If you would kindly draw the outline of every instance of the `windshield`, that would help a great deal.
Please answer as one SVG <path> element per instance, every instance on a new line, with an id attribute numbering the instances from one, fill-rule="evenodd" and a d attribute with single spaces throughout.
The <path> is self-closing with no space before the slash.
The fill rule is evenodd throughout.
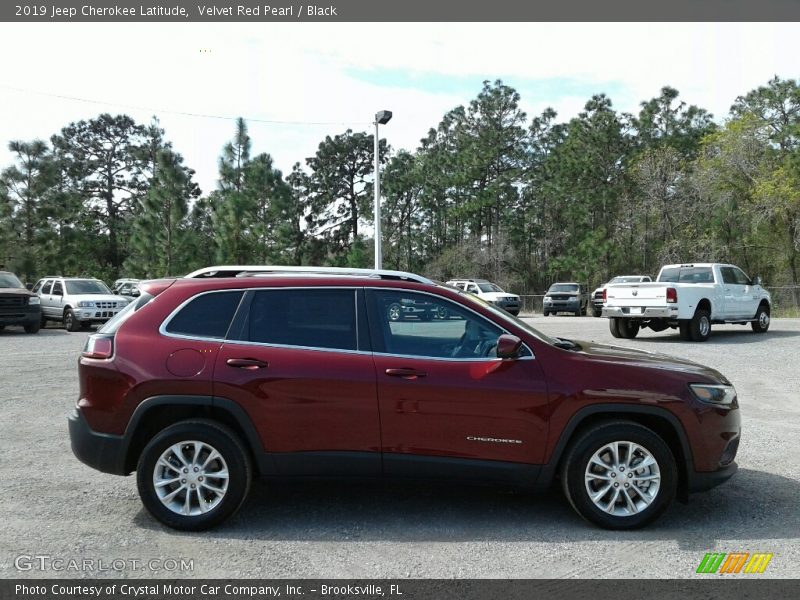
<path id="1" fill-rule="evenodd" d="M 23 288 L 24 286 L 17 277 L 10 273 L 0 273 L 0 288 Z"/>
<path id="2" fill-rule="evenodd" d="M 620 277 L 616 277 L 612 279 L 609 283 L 615 284 L 616 283 L 636 283 L 644 281 L 642 277 L 634 276 L 627 277 L 622 276 Z"/>
<path id="3" fill-rule="evenodd" d="M 492 283 L 479 283 L 477 284 L 481 292 L 489 293 L 492 292 L 499 292 L 503 293 L 504 291 L 498 286 Z"/>
<path id="4" fill-rule="evenodd" d="M 713 271 L 711 267 L 674 267 L 670 268 L 664 268 L 659 275 L 658 282 L 681 283 L 714 283 Z"/>
<path id="5" fill-rule="evenodd" d="M 105 284 L 99 281 L 93 280 L 74 280 L 72 281 L 66 281 L 66 290 L 69 295 L 83 295 L 106 294 L 112 294 Z"/>
<path id="6" fill-rule="evenodd" d="M 575 284 L 553 284 L 548 291 L 548 293 L 573 293 L 578 294 L 579 286 Z"/>
<path id="7" fill-rule="evenodd" d="M 504 310 L 499 308 L 492 304 L 487 302 L 476 296 L 459 290 L 461 297 L 474 304 L 479 305 L 491 311 L 494 315 L 523 329 L 538 339 L 550 345 L 555 345 L 557 341 L 534 328 L 529 324 Z"/>

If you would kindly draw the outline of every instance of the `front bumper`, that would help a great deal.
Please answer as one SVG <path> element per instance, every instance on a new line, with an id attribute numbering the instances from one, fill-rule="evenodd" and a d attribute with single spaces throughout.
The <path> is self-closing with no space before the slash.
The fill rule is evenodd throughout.
<path id="1" fill-rule="evenodd" d="M 120 309 L 109 309 L 87 308 L 76 308 L 74 311 L 74 318 L 82 323 L 103 323 L 109 320 L 118 313 Z"/>
<path id="2" fill-rule="evenodd" d="M 678 306 L 664 307 L 606 307 L 602 309 L 602 317 L 621 318 L 655 318 L 678 319 Z"/>
<path id="3" fill-rule="evenodd" d="M 79 408 L 75 408 L 68 416 L 69 432 L 72 450 L 74 454 L 81 462 L 101 472 L 119 475 L 129 474 L 125 468 L 125 458 L 127 447 L 123 436 L 114 435 L 96 432 L 90 428 Z"/>
<path id="4" fill-rule="evenodd" d="M 738 464 L 734 461 L 726 466 L 711 472 L 694 472 L 689 475 L 688 480 L 688 491 L 692 493 L 706 491 L 715 487 L 725 482 L 733 476 L 738 470 Z"/>
<path id="5" fill-rule="evenodd" d="M 6 326 L 13 325 L 24 325 L 38 323 L 41 319 L 41 309 L 40 305 L 26 305 L 19 307 L 11 308 L 0 311 L 0 325 Z"/>
<path id="6" fill-rule="evenodd" d="M 545 311 L 554 313 L 559 312 L 574 312 L 580 310 L 580 301 L 576 300 L 575 301 L 553 302 L 543 303 L 543 308 Z"/>
<path id="7" fill-rule="evenodd" d="M 497 301 L 494 301 L 494 305 L 505 310 L 513 315 L 518 315 L 520 311 L 520 302 L 515 300 L 501 300 Z"/>

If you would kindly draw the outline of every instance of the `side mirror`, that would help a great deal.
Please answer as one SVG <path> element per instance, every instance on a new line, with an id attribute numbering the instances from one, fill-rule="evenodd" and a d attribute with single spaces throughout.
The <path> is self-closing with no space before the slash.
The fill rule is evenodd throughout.
<path id="1" fill-rule="evenodd" d="M 25 287 L 28 291 L 31 291 L 33 288 L 33 284 L 31 283 L 27 283 L 26 282 Z"/>
<path id="2" fill-rule="evenodd" d="M 503 359 L 509 359 L 518 358 L 522 344 L 522 340 L 516 336 L 508 334 L 502 334 L 497 341 L 497 357 Z"/>
<path id="3" fill-rule="evenodd" d="M 762 283 L 760 276 L 755 276 L 752 281 L 752 285 L 756 286 L 760 286 Z"/>
<path id="4" fill-rule="evenodd" d="M 115 295 L 119 295 L 119 290 L 112 290 L 112 293 Z"/>

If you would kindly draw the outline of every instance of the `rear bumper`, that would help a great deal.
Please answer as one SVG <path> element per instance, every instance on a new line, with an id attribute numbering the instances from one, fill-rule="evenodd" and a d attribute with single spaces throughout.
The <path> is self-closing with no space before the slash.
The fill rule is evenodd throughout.
<path id="1" fill-rule="evenodd" d="M 725 482 L 733 476 L 738 470 L 738 464 L 734 461 L 728 465 L 712 472 L 692 472 L 688 479 L 688 492 L 702 492 L 713 488 Z"/>
<path id="2" fill-rule="evenodd" d="M 609 307 L 607 306 L 602 309 L 602 317 L 621 318 L 655 318 L 678 319 L 678 307 Z"/>
<path id="3" fill-rule="evenodd" d="M 73 453 L 81 462 L 101 472 L 119 475 L 127 475 L 125 464 L 126 447 L 123 436 L 106 434 L 93 431 L 89 426 L 79 408 L 75 408 L 68 417 L 69 431 Z"/>

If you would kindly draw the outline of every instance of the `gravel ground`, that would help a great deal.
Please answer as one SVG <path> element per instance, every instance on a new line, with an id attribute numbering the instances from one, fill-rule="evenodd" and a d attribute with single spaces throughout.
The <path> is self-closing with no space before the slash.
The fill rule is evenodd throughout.
<path id="1" fill-rule="evenodd" d="M 87 335 L 49 328 L 32 337 L 9 329 L 0 333 L 0 491 L 0 577 L 75 577 L 80 573 L 52 570 L 19 572 L 14 566 L 18 555 L 46 555 L 54 559 L 104 560 L 108 571 L 87 571 L 84 576 L 158 577 L 163 576 L 225 577 L 502 578 L 550 577 L 655 578 L 692 577 L 705 552 L 771 552 L 775 555 L 764 576 L 794 577 L 800 556 L 800 409 L 797 394 L 800 384 L 800 319 L 774 320 L 767 336 L 757 336 L 741 326 L 716 326 L 707 344 L 681 342 L 676 332 L 642 332 L 636 340 L 612 340 L 605 319 L 565 317 L 531 318 L 543 332 L 574 339 L 588 339 L 687 357 L 717 368 L 730 378 L 739 392 L 743 421 L 743 438 L 738 459 L 741 470 L 730 482 L 705 494 L 692 495 L 689 505 L 677 503 L 657 522 L 644 530 L 626 533 L 598 530 L 580 520 L 557 491 L 541 496 L 466 487 L 412 487 L 397 485 L 294 484 L 277 488 L 258 482 L 241 513 L 218 529 L 200 534 L 174 532 L 159 525 L 141 506 L 133 479 L 104 475 L 80 464 L 70 451 L 65 418 L 77 396 L 76 359 Z M 193 560 L 193 570 L 171 572 L 172 562 L 145 564 L 151 560 Z"/>

